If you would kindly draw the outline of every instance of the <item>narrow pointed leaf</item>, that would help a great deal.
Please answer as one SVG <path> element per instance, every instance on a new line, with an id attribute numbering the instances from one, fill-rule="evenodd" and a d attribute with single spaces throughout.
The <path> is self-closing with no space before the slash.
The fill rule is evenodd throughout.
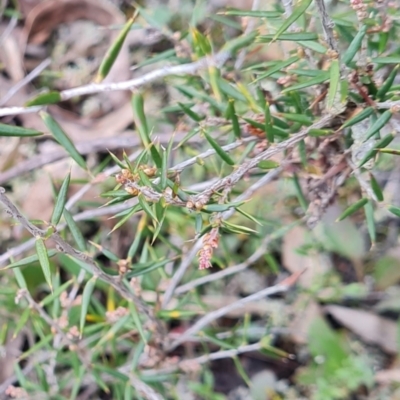
<path id="1" fill-rule="evenodd" d="M 341 60 L 345 65 L 349 66 L 355 55 L 359 50 L 361 47 L 362 42 L 365 35 L 367 31 L 367 26 L 363 25 L 360 29 L 359 31 L 341 58 Z"/>
<path id="2" fill-rule="evenodd" d="M 85 252 L 86 250 L 86 242 L 81 231 L 77 225 L 71 213 L 65 208 L 64 207 L 63 213 L 65 220 L 70 231 L 80 251 Z"/>
<path id="3" fill-rule="evenodd" d="M 185 104 L 178 102 L 179 107 L 183 110 L 185 114 L 195 121 L 198 122 L 204 119 L 205 117 L 198 114 L 191 110 L 189 106 L 188 108 Z"/>
<path id="4" fill-rule="evenodd" d="M 292 64 L 300 60 L 298 56 L 294 56 L 284 61 L 276 63 L 276 65 L 270 68 L 267 72 L 260 75 L 254 82 L 254 83 L 264 79 L 282 70 Z"/>
<path id="5" fill-rule="evenodd" d="M 44 105 L 54 104 L 59 102 L 63 99 L 61 99 L 61 95 L 59 92 L 55 91 L 51 91 L 51 92 L 40 94 L 34 98 L 26 102 L 25 105 L 26 107 Z"/>
<path id="6" fill-rule="evenodd" d="M 369 200 L 364 206 L 364 210 L 366 217 L 367 226 L 372 246 L 376 243 L 376 231 L 375 226 L 374 213 L 373 206 L 371 200 Z"/>
<path id="7" fill-rule="evenodd" d="M 372 107 L 368 107 L 358 113 L 353 117 L 346 121 L 340 128 L 340 129 L 344 129 L 345 128 L 350 127 L 364 120 L 373 114 L 374 110 Z"/>
<path id="8" fill-rule="evenodd" d="M 144 112 L 144 102 L 143 97 L 141 93 L 137 93 L 132 95 L 132 105 L 134 116 L 135 123 L 142 141 L 143 145 L 150 150 L 150 153 L 155 164 L 159 169 L 162 164 L 162 160 L 160 155 L 158 151 L 155 147 L 151 142 L 150 137 L 150 133 L 147 122 L 146 116 Z"/>
<path id="9" fill-rule="evenodd" d="M 46 112 L 43 111 L 39 113 L 45 124 L 57 141 L 67 152 L 82 169 L 87 169 L 85 161 L 76 149 L 72 141 L 63 130 L 59 124 Z"/>
<path id="10" fill-rule="evenodd" d="M 377 150 L 378 150 L 385 147 L 392 142 L 394 138 L 394 134 L 388 134 L 380 140 L 377 143 L 374 147 L 374 148 L 369 151 L 360 162 L 358 166 L 359 167 L 361 167 L 376 155 Z"/>
<path id="11" fill-rule="evenodd" d="M 33 129 L 30 129 L 17 126 L 0 123 L 0 137 L 30 137 L 39 136 L 43 135 L 43 133 Z"/>
<path id="12" fill-rule="evenodd" d="M 389 90 L 390 90 L 397 75 L 400 65 L 396 65 L 391 72 L 388 77 L 382 85 L 378 90 L 376 94 L 376 97 L 381 100 L 384 99 L 385 96 Z"/>
<path id="13" fill-rule="evenodd" d="M 29 265 L 35 263 L 39 261 L 38 255 L 34 253 L 34 255 L 26 257 L 18 261 L 12 263 L 8 265 L 4 268 L 0 269 L 0 271 L 24 266 Z M 48 256 L 49 258 L 53 257 L 53 256 L 58 253 L 54 250 L 52 249 L 48 251 Z"/>
<path id="14" fill-rule="evenodd" d="M 316 33 L 308 32 L 292 32 L 288 33 L 282 33 L 277 40 L 286 41 L 295 41 L 293 42 L 302 41 L 313 41 L 318 40 L 318 36 Z M 260 42 L 270 42 L 275 39 L 276 35 L 270 34 L 266 35 L 258 36 L 257 41 Z"/>
<path id="15" fill-rule="evenodd" d="M 141 206 L 144 211 L 150 218 L 158 223 L 160 221 L 158 221 L 156 216 L 149 204 L 146 200 L 144 196 L 141 194 L 138 195 L 138 200 Z"/>
<path id="16" fill-rule="evenodd" d="M 245 17 L 262 18 L 278 18 L 282 16 L 282 13 L 275 11 L 257 11 L 249 10 L 233 9 L 229 9 L 218 13 L 219 14 L 233 16 Z"/>
<path id="17" fill-rule="evenodd" d="M 393 206 L 389 206 L 388 209 L 390 212 L 400 218 L 400 208 L 398 207 Z"/>
<path id="18" fill-rule="evenodd" d="M 390 110 L 386 110 L 369 128 L 365 134 L 365 141 L 369 139 L 373 136 L 388 123 L 392 116 L 392 112 Z"/>
<path id="19" fill-rule="evenodd" d="M 324 72 L 322 72 L 317 76 L 313 78 L 295 85 L 286 88 L 281 91 L 281 93 L 287 93 L 293 91 L 295 91 L 312 86 L 325 82 L 325 81 L 329 80 L 329 74 Z"/>
<path id="20" fill-rule="evenodd" d="M 236 138 L 240 139 L 241 137 L 241 131 L 239 122 L 236 113 L 234 104 L 234 100 L 230 99 L 228 105 L 228 118 L 230 118 L 232 122 L 232 129 L 234 134 Z"/>
<path id="21" fill-rule="evenodd" d="M 59 192 L 57 196 L 56 204 L 55 205 L 51 218 L 51 225 L 56 226 L 59 222 L 63 213 L 65 204 L 66 202 L 67 196 L 70 180 L 70 173 L 68 173 L 68 174 L 63 181 Z"/>
<path id="22" fill-rule="evenodd" d="M 85 326 L 85 322 L 88 309 L 93 291 L 96 284 L 97 278 L 98 277 L 94 276 L 90 279 L 89 279 L 85 286 L 83 290 L 82 299 L 80 318 L 80 336 L 82 336 L 83 330 Z"/>
<path id="23" fill-rule="evenodd" d="M 329 82 L 330 84 L 327 99 L 327 108 L 328 110 L 332 109 L 335 99 L 337 91 L 338 93 L 340 78 L 340 74 L 339 59 L 338 61 L 337 59 L 332 61 L 330 68 L 330 77 Z"/>
<path id="24" fill-rule="evenodd" d="M 312 1 L 313 0 L 301 0 L 298 4 L 294 9 L 291 15 L 288 17 L 277 31 L 273 38 L 273 41 L 277 40 L 281 34 L 285 32 L 293 23 L 303 15 L 310 5 Z"/>
<path id="25" fill-rule="evenodd" d="M 336 221 L 341 221 L 343 220 L 354 213 L 360 209 L 364 207 L 365 204 L 367 204 L 368 200 L 367 198 L 363 198 L 358 201 L 350 206 L 338 217 Z"/>
<path id="26" fill-rule="evenodd" d="M 105 56 L 100 65 L 95 81 L 97 83 L 102 81 L 108 74 L 115 62 L 119 54 L 125 40 L 132 26 L 135 19 L 138 14 L 137 10 L 133 17 L 129 19 L 111 47 L 108 50 Z"/>
<path id="27" fill-rule="evenodd" d="M 372 173 L 369 173 L 371 187 L 378 201 L 383 201 L 384 199 L 383 193 L 381 188 L 380 187 L 380 186 L 376 179 Z"/>
<path id="28" fill-rule="evenodd" d="M 372 58 L 372 62 L 374 63 L 381 64 L 399 64 L 400 62 L 400 56 L 389 56 L 387 57 L 380 57 Z"/>
<path id="29" fill-rule="evenodd" d="M 46 247 L 43 239 L 39 238 L 37 238 L 35 243 L 36 251 L 45 279 L 47 283 L 51 289 L 52 291 L 52 282 L 50 264 Z"/>
<path id="30" fill-rule="evenodd" d="M 236 164 L 235 163 L 227 153 L 221 147 L 207 132 L 202 132 L 209 143 L 214 149 L 221 159 L 227 163 L 227 164 L 232 166 Z"/>

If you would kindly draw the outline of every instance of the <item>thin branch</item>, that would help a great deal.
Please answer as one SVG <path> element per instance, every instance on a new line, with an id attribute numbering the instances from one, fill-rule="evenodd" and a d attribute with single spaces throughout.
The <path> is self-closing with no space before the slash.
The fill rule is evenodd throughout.
<path id="1" fill-rule="evenodd" d="M 137 296 L 133 292 L 128 286 L 121 282 L 119 277 L 113 277 L 102 271 L 102 270 L 91 257 L 77 250 L 63 240 L 57 232 L 53 232 L 50 237 L 58 246 L 58 250 L 70 256 L 83 262 L 91 269 L 91 273 L 99 278 L 99 279 L 113 287 L 122 297 L 129 301 L 131 301 L 137 306 L 138 310 L 147 316 L 159 329 L 160 340 L 162 335 L 161 331 L 163 330 L 161 324 L 154 316 L 150 307 L 146 304 Z M 9 214 L 31 233 L 36 238 L 41 238 L 45 240 L 49 237 L 47 232 L 35 226 L 31 223 L 21 214 L 17 208 L 9 199 L 5 194 L 5 189 L 0 187 L 0 201 L 5 207 Z"/>
<path id="2" fill-rule="evenodd" d="M 222 317 L 233 310 L 243 307 L 247 303 L 261 299 L 275 294 L 282 293 L 288 290 L 289 285 L 283 284 L 279 284 L 274 286 L 266 288 L 260 291 L 248 296 L 241 299 L 237 301 L 214 311 L 210 312 L 200 319 L 193 325 L 188 329 L 177 339 L 170 344 L 167 348 L 168 351 L 171 351 L 177 347 L 196 334 L 212 322 Z"/>
<path id="3" fill-rule="evenodd" d="M 321 22 L 323 29 L 325 40 L 329 46 L 331 50 L 332 50 L 337 54 L 339 54 L 338 45 L 337 41 L 334 37 L 333 29 L 334 23 L 327 13 L 325 4 L 323 0 L 315 0 L 321 18 Z"/>
<path id="4" fill-rule="evenodd" d="M 174 293 L 176 288 L 183 277 L 186 271 L 192 263 L 193 260 L 202 247 L 203 245 L 203 239 L 200 237 L 192 248 L 189 253 L 184 256 L 180 265 L 174 274 L 163 297 L 162 304 L 162 308 L 166 308 L 172 297 Z M 235 200 L 240 201 L 246 200 L 252 196 L 254 192 L 277 177 L 281 171 L 281 167 L 271 171 L 265 175 L 259 180 L 251 186 Z M 235 211 L 235 209 L 231 209 L 226 211 L 222 214 L 221 219 L 223 220 L 227 219 L 231 217 Z"/>
<path id="5" fill-rule="evenodd" d="M 43 70 L 49 66 L 51 62 L 51 58 L 48 58 L 44 60 L 35 68 L 27 75 L 20 81 L 10 88 L 6 94 L 0 100 L 0 106 L 4 104 L 10 99 L 24 86 L 30 82 L 38 76 Z"/>
<path id="6" fill-rule="evenodd" d="M 198 71 L 211 66 L 215 66 L 219 69 L 229 58 L 231 53 L 227 51 L 222 51 L 214 55 L 205 57 L 195 62 L 180 65 L 165 67 L 152 71 L 138 78 L 122 82 L 114 83 L 94 83 L 70 89 L 60 91 L 61 101 L 65 101 L 78 96 L 87 95 L 112 91 L 135 90 L 161 78 L 173 75 L 195 75 Z M 36 112 L 44 107 L 39 106 L 33 107 L 11 107 L 0 109 L 0 116 L 14 115 L 23 113 Z"/>
<path id="7" fill-rule="evenodd" d="M 212 353 L 197 357 L 192 359 L 184 360 L 177 364 L 172 366 L 160 369 L 145 370 L 141 372 L 141 375 L 145 377 L 165 374 L 169 374 L 177 371 L 180 369 L 184 370 L 186 365 L 192 365 L 194 366 L 204 364 L 214 360 L 222 359 L 227 358 L 231 358 L 237 356 L 241 354 L 260 350 L 262 347 L 260 343 L 256 343 L 254 344 L 244 345 L 237 348 L 236 349 L 224 350 Z"/>

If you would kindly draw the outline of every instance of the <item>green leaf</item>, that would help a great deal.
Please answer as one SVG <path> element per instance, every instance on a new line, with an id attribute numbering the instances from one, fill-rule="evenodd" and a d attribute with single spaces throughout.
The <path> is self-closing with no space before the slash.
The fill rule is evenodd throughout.
<path id="1" fill-rule="evenodd" d="M 65 220 L 73 238 L 74 238 L 75 242 L 78 246 L 78 249 L 83 252 L 87 251 L 86 250 L 86 242 L 84 237 L 83 236 L 81 231 L 75 221 L 71 213 L 70 213 L 65 207 L 63 212 Z"/>
<path id="2" fill-rule="evenodd" d="M 159 169 L 162 164 L 162 160 L 158 151 L 155 147 L 151 142 L 150 137 L 150 133 L 148 127 L 146 116 L 144 112 L 144 102 L 143 97 L 141 93 L 134 93 L 132 97 L 132 104 L 134 116 L 135 123 L 138 130 L 143 144 L 146 148 L 150 148 L 150 153 L 155 164 Z"/>
<path id="3" fill-rule="evenodd" d="M 235 203 L 219 204 L 212 204 L 206 205 L 201 209 L 210 212 L 222 212 L 226 211 L 231 208 L 235 208 L 238 207 L 244 203 L 242 202 L 233 202 Z"/>
<path id="4" fill-rule="evenodd" d="M 98 83 L 105 79 L 114 64 L 115 61 L 118 56 L 120 51 L 127 36 L 138 14 L 138 10 L 137 9 L 132 18 L 130 18 L 118 36 L 115 41 L 108 50 L 101 63 L 94 82 Z"/>
<path id="5" fill-rule="evenodd" d="M 87 169 L 85 161 L 81 155 L 79 154 L 70 138 L 67 135 L 62 129 L 60 125 L 47 113 L 41 110 L 40 115 L 44 122 L 47 127 L 53 135 L 57 141 L 82 169 Z"/>
<path id="6" fill-rule="evenodd" d="M 299 41 L 296 43 L 302 46 L 316 52 L 321 54 L 325 54 L 327 50 L 327 48 L 320 43 L 319 42 L 309 41 Z"/>
<path id="7" fill-rule="evenodd" d="M 82 299 L 80 318 L 80 337 L 82 337 L 83 330 L 85 326 L 85 322 L 88 309 L 89 305 L 95 285 L 96 285 L 97 278 L 98 277 L 94 276 L 90 279 L 89 279 L 85 286 L 83 290 Z"/>
<path id="8" fill-rule="evenodd" d="M 22 289 L 27 289 L 27 285 L 24 277 L 22 273 L 20 268 L 14 268 L 13 271 L 17 282 L 19 287 Z"/>
<path id="9" fill-rule="evenodd" d="M 358 166 L 359 167 L 361 167 L 372 158 L 376 155 L 377 148 L 378 149 L 380 149 L 385 147 L 392 142 L 394 138 L 394 134 L 389 134 L 387 135 L 377 142 L 373 149 L 367 152 L 367 153 L 364 157 L 360 162 Z"/>
<path id="10" fill-rule="evenodd" d="M 257 165 L 258 168 L 265 169 L 273 169 L 279 167 L 280 164 L 278 162 L 271 160 L 261 160 Z"/>
<path id="11" fill-rule="evenodd" d="M 15 339 L 18 335 L 21 330 L 25 327 L 31 313 L 31 310 L 28 306 L 22 313 L 22 315 L 19 315 L 18 321 L 15 327 L 12 338 Z"/>
<path id="12" fill-rule="evenodd" d="M 187 115 L 192 119 L 197 122 L 203 121 L 205 117 L 198 114 L 191 110 L 190 108 L 183 104 L 179 102 L 178 103 L 179 107 L 183 110 L 186 115 Z"/>
<path id="13" fill-rule="evenodd" d="M 260 75 L 253 83 L 255 83 L 268 77 L 282 70 L 288 66 L 291 65 L 296 62 L 300 60 L 298 56 L 294 56 L 284 61 L 276 63 L 273 67 L 270 68 L 267 72 Z"/>
<path id="14" fill-rule="evenodd" d="M 113 233 L 115 231 L 128 221 L 132 216 L 142 209 L 140 204 L 137 204 L 131 208 L 127 210 L 128 212 L 118 222 L 112 229 L 109 234 Z"/>
<path id="15" fill-rule="evenodd" d="M 233 166 L 235 163 L 230 157 L 226 151 L 221 148 L 221 147 L 208 133 L 204 131 L 203 133 L 205 137 L 209 143 L 214 149 L 216 152 L 221 158 L 224 161 L 229 165 Z"/>
<path id="16" fill-rule="evenodd" d="M 255 42 L 255 39 L 258 33 L 255 31 L 253 31 L 248 34 L 245 34 L 235 38 L 225 43 L 223 47 L 222 46 L 222 51 L 225 51 L 234 54 L 241 49 L 249 46 Z"/>
<path id="17" fill-rule="evenodd" d="M 63 181 L 59 192 L 57 196 L 56 204 L 55 205 L 51 218 L 51 225 L 56 226 L 59 222 L 63 213 L 67 197 L 68 189 L 69 189 L 70 177 L 70 173 L 68 173 L 68 174 Z"/>
<path id="18" fill-rule="evenodd" d="M 392 149 L 388 148 L 390 149 L 377 149 L 378 152 L 381 153 L 389 154 L 394 155 L 400 155 L 400 150 Z"/>
<path id="19" fill-rule="evenodd" d="M 396 65 L 391 72 L 388 77 L 382 85 L 378 90 L 376 94 L 376 97 L 381 100 L 384 99 L 385 96 L 389 90 L 390 90 L 397 75 L 400 65 Z"/>
<path id="20" fill-rule="evenodd" d="M 370 172 L 369 174 L 371 187 L 378 201 L 383 201 L 384 199 L 383 193 L 381 189 L 379 184 L 373 174 Z"/>
<path id="21" fill-rule="evenodd" d="M 301 0 L 301 1 L 297 3 L 296 7 L 294 9 L 292 14 L 288 17 L 277 31 L 273 38 L 273 41 L 277 40 L 279 36 L 283 33 L 298 19 L 303 15 L 308 8 L 312 2 L 312 0 Z"/>
<path id="22" fill-rule="evenodd" d="M 144 196 L 141 194 L 138 195 L 138 200 L 144 212 L 154 221 L 158 223 L 159 223 L 158 219 L 157 218 L 149 204 L 146 200 Z"/>
<path id="23" fill-rule="evenodd" d="M 308 32 L 293 32 L 289 33 L 285 33 L 281 34 L 277 40 L 286 41 L 311 41 L 318 40 L 318 36 L 316 33 Z M 271 34 L 267 34 L 269 35 L 264 35 L 260 36 L 257 38 L 257 42 L 270 42 L 275 39 L 275 35 Z"/>
<path id="24" fill-rule="evenodd" d="M 136 326 L 137 329 L 143 342 L 147 344 L 147 337 L 143 328 L 143 326 L 140 319 L 140 315 L 136 308 L 135 304 L 133 302 L 129 302 L 128 304 L 133 321 Z"/>
<path id="25" fill-rule="evenodd" d="M 374 217 L 374 213 L 373 206 L 371 200 L 370 200 L 364 205 L 364 210 L 366 217 L 367 226 L 372 245 L 376 244 L 376 233 Z"/>
<path id="26" fill-rule="evenodd" d="M 400 62 L 400 56 L 389 56 L 387 57 L 377 57 L 372 59 L 373 64 L 374 63 L 381 64 L 399 64 Z"/>
<path id="27" fill-rule="evenodd" d="M 364 207 L 365 204 L 367 204 L 368 200 L 367 198 L 361 198 L 360 200 L 350 206 L 337 218 L 336 222 L 344 220 L 346 218 L 354 213 L 360 209 Z"/>
<path id="28" fill-rule="evenodd" d="M 234 134 L 237 139 L 241 139 L 241 131 L 239 122 L 236 113 L 235 109 L 234 100 L 230 99 L 228 103 L 228 108 L 227 117 L 231 119 L 232 123 L 232 129 Z"/>
<path id="29" fill-rule="evenodd" d="M 34 253 L 34 255 L 29 256 L 22 259 L 18 261 L 12 263 L 8 265 L 4 268 L 0 269 L 0 271 L 24 266 L 29 265 L 35 263 L 39 261 L 38 255 Z M 53 257 L 53 256 L 58 253 L 54 250 L 52 249 L 48 251 L 48 256 L 49 258 Z"/>
<path id="30" fill-rule="evenodd" d="M 45 245 L 44 240 L 40 238 L 37 238 L 35 243 L 36 251 L 45 279 L 51 290 L 52 292 L 53 290 L 52 285 L 51 272 L 49 260 L 46 246 Z"/>
<path id="31" fill-rule="evenodd" d="M 367 26 L 363 25 L 360 29 L 359 31 L 341 58 L 341 60 L 345 65 L 349 66 L 355 55 L 359 50 L 361 47 L 362 42 L 365 35 L 367 31 Z"/>
<path id="32" fill-rule="evenodd" d="M 265 18 L 278 18 L 282 16 L 282 13 L 275 11 L 253 11 L 249 10 L 233 9 L 230 9 L 217 13 L 223 15 L 235 16 L 244 17 Z"/>
<path id="33" fill-rule="evenodd" d="M 382 113 L 380 117 L 370 126 L 365 134 L 365 141 L 366 141 L 376 134 L 381 129 L 388 123 L 392 116 L 392 112 L 389 110 L 387 110 L 383 113 Z"/>
<path id="34" fill-rule="evenodd" d="M 136 268 L 134 267 L 133 271 L 127 273 L 126 277 L 128 278 L 126 279 L 131 279 L 131 278 L 147 274 L 152 271 L 159 268 L 164 266 L 168 263 L 171 262 L 171 259 L 164 259 L 157 262 L 151 263 L 147 266 L 143 268 Z"/>
<path id="35" fill-rule="evenodd" d="M 329 73 L 323 72 L 322 72 L 317 76 L 309 80 L 305 81 L 302 82 L 286 88 L 281 91 L 282 95 L 284 93 L 292 92 L 290 91 L 295 91 L 322 83 L 330 79 Z"/>
<path id="36" fill-rule="evenodd" d="M 329 82 L 330 84 L 328 93 L 327 98 L 327 108 L 328 110 L 332 109 L 333 106 L 335 101 L 336 94 L 338 91 L 340 79 L 340 71 L 339 60 L 336 59 L 331 62 L 330 71 L 330 77 Z"/>
<path id="37" fill-rule="evenodd" d="M 398 207 L 393 206 L 389 206 L 388 209 L 390 212 L 400 218 L 400 208 Z"/>
<path id="38" fill-rule="evenodd" d="M 364 120 L 373 114 L 374 110 L 372 107 L 367 107 L 353 117 L 346 121 L 339 129 L 340 130 L 354 125 Z"/>
<path id="39" fill-rule="evenodd" d="M 30 137 L 39 136 L 43 135 L 43 133 L 33 129 L 30 129 L 17 126 L 0 123 L 0 137 Z"/>
<path id="40" fill-rule="evenodd" d="M 46 93 L 40 94 L 32 99 L 27 101 L 25 104 L 26 107 L 43 105 L 54 104 L 59 102 L 62 100 L 61 95 L 59 92 L 55 91 L 51 91 Z"/>

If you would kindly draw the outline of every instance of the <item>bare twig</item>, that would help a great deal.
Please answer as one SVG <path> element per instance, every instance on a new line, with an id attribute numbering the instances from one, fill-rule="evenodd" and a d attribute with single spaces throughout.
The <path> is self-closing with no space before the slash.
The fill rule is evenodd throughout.
<path id="1" fill-rule="evenodd" d="M 262 347 L 260 343 L 253 343 L 255 344 L 244 345 L 234 349 L 227 350 L 223 350 L 197 357 L 192 359 L 184 360 L 172 366 L 160 369 L 145 370 L 140 374 L 145 377 L 164 374 L 169 374 L 184 368 L 185 365 L 194 365 L 204 364 L 209 362 L 215 360 L 226 358 L 231 358 L 241 354 L 260 350 Z"/>
<path id="2" fill-rule="evenodd" d="M 209 324 L 219 318 L 225 315 L 231 311 L 244 306 L 244 304 L 264 298 L 275 294 L 284 292 L 288 290 L 289 286 L 284 284 L 279 284 L 274 286 L 266 288 L 260 291 L 249 296 L 243 298 L 237 301 L 214 311 L 210 312 L 200 319 L 193 325 L 182 334 L 179 338 L 174 341 L 168 346 L 167 350 L 170 351 L 174 349 L 191 337 L 198 333 L 202 329 Z"/>
<path id="3" fill-rule="evenodd" d="M 93 94 L 111 91 L 136 90 L 141 87 L 161 78 L 173 75 L 188 75 L 195 74 L 200 70 L 208 67 L 212 65 L 219 68 L 230 58 L 230 52 L 226 51 L 222 51 L 212 56 L 207 56 L 195 62 L 181 65 L 166 67 L 152 71 L 138 78 L 122 82 L 114 83 L 107 83 L 91 84 L 65 90 L 60 92 L 61 101 L 65 101 L 78 96 Z M 36 107 L 11 107 L 0 109 L 0 116 L 13 115 L 24 113 L 36 112 L 43 108 L 37 105 Z"/>
<path id="4" fill-rule="evenodd" d="M 101 280 L 113 287 L 122 297 L 129 301 L 131 301 L 137 306 L 138 310 L 144 314 L 158 327 L 160 332 L 162 330 L 161 325 L 158 320 L 154 317 L 152 310 L 138 297 L 133 292 L 131 288 L 117 277 L 113 277 L 105 273 L 101 269 L 91 257 L 75 249 L 61 238 L 61 237 L 57 232 L 53 232 L 50 236 L 58 246 L 59 251 L 83 262 L 91 269 L 92 274 L 96 276 Z M 5 189 L 0 187 L 0 202 L 4 205 L 6 209 L 12 216 L 16 220 L 32 234 L 36 238 L 46 239 L 49 236 L 47 232 L 35 226 L 31 223 L 21 214 L 17 208 L 8 198 L 5 194 Z M 160 337 L 160 341 L 162 335 L 159 331 Z"/>
<path id="5" fill-rule="evenodd" d="M 27 75 L 20 81 L 8 90 L 8 91 L 0 100 L 0 106 L 4 104 L 11 98 L 24 86 L 30 82 L 38 76 L 43 70 L 49 66 L 51 62 L 51 58 L 48 58 L 43 61 Z"/>
<path id="6" fill-rule="evenodd" d="M 334 23 L 327 13 L 325 4 L 324 0 L 315 0 L 319 13 L 321 17 L 321 23 L 323 28 L 325 40 L 329 46 L 331 50 L 332 50 L 337 54 L 339 54 L 337 41 L 334 37 L 333 31 Z"/>

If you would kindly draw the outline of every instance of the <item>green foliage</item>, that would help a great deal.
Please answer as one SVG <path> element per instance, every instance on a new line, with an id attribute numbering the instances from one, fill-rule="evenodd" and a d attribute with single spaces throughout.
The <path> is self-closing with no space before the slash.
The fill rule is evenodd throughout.
<path id="1" fill-rule="evenodd" d="M 391 183 L 400 152 L 396 147 L 400 103 L 398 33 L 400 12 L 393 7 L 360 1 L 358 10 L 352 2 L 327 2 L 311 0 L 265 2 L 265 10 L 224 9 L 207 16 L 209 4 L 198 0 L 192 10 L 184 0 L 176 13 L 164 7 L 153 9 L 125 4 L 126 25 L 106 28 L 120 31 L 88 81 L 95 83 L 64 89 L 40 86 L 45 72 L 31 85 L 39 90 L 20 108 L 1 108 L 0 140 L 10 136 L 25 149 L 17 158 L 13 153 L 0 168 L 0 181 L 5 168 L 40 149 L 42 141 L 56 140 L 72 164 L 63 170 L 48 221 L 27 220 L 14 204 L 24 204 L 9 191 L 0 193 L 0 203 L 20 227 L 12 228 L 8 216 L 0 222 L 5 233 L 2 275 L 0 346 L 7 345 L 8 338 L 30 333 L 28 346 L 14 363 L 13 382 L 33 398 L 75 399 L 93 385 L 96 398 L 134 399 L 144 396 L 179 399 L 178 384 L 187 378 L 190 395 L 212 400 L 227 398 L 215 390 L 218 374 L 207 367 L 211 359 L 230 358 L 237 374 L 249 388 L 253 378 L 240 359 L 241 352 L 258 351 L 275 362 L 292 358 L 284 344 L 309 355 L 301 370 L 291 372 L 307 398 L 329 400 L 352 398 L 362 387 L 371 394 L 374 378 L 371 355 L 354 345 L 354 339 L 346 330 L 334 331 L 321 316 L 320 303 L 349 301 L 351 307 L 368 307 L 370 300 L 392 295 L 397 286 L 396 260 L 379 255 L 394 243 L 400 208 Z M 85 100 L 120 89 L 130 94 L 131 120 L 122 125 L 128 131 L 97 135 L 105 121 L 91 121 L 78 106 Z M 302 297 L 319 309 L 311 315 L 306 344 L 293 338 L 298 333 L 291 320 L 303 311 L 295 300 Z M 137 70 L 130 82 L 105 82 L 124 49 Z M 62 119 L 74 116 L 90 131 L 91 139 L 77 147 L 72 124 Z M 29 120 L 8 117 L 37 111 L 51 136 L 29 127 Z M 271 398 L 287 398 L 278 384 L 269 386 Z M 135 29 L 143 29 L 147 40 L 134 44 Z M 10 183 L 18 197 L 18 185 L 29 191 L 18 179 Z M 106 104 L 107 118 L 120 111 Z M 20 233 L 21 227 L 34 237 L 29 241 Z M 282 295 L 296 283 L 298 290 Z M 276 278 L 289 275 L 280 286 Z M 5 16 L 15 15 L 15 10 L 6 9 Z M 271 308 L 276 301 L 282 307 L 277 311 Z M 264 294 L 266 284 L 277 284 Z M 282 298 L 264 300 L 278 293 Z M 30 360 L 40 360 L 30 369 Z M 226 289 L 236 291 L 229 298 Z"/>

